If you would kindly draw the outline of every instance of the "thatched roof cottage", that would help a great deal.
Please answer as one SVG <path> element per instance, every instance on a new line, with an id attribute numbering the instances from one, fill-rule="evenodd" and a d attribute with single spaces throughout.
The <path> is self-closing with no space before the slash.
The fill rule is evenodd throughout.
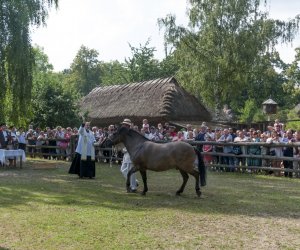
<path id="1" fill-rule="evenodd" d="M 80 109 L 82 114 L 86 113 L 88 118 L 93 125 L 104 126 L 110 124 L 119 124 L 124 118 L 128 118 L 138 125 L 142 123 L 143 118 L 147 118 L 151 124 L 155 125 L 159 122 L 184 121 L 211 121 L 211 115 L 207 110 L 195 97 L 184 90 L 178 83 L 174 77 L 159 79 L 129 84 L 100 87 L 95 88 L 86 96 L 82 100 Z"/>

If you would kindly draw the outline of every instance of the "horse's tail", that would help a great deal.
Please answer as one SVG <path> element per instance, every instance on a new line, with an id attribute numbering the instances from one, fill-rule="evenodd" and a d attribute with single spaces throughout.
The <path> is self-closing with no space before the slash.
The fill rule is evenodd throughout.
<path id="1" fill-rule="evenodd" d="M 196 147 L 195 150 L 195 151 L 198 157 L 198 168 L 200 176 L 200 184 L 201 186 L 205 186 L 206 184 L 207 173 L 206 172 L 206 167 L 203 160 L 202 156 L 200 152 Z"/>

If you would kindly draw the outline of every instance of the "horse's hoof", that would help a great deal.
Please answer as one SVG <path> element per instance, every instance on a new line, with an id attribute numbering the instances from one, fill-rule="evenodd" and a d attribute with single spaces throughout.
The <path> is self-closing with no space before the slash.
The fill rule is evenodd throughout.
<path id="1" fill-rule="evenodd" d="M 141 192 L 141 195 L 144 196 L 146 195 L 146 192 Z"/>
<path id="2" fill-rule="evenodd" d="M 176 192 L 176 196 L 180 196 L 181 194 L 181 192 Z"/>
<path id="3" fill-rule="evenodd" d="M 197 193 L 198 198 L 199 197 L 201 197 L 201 192 L 199 190 Z"/>

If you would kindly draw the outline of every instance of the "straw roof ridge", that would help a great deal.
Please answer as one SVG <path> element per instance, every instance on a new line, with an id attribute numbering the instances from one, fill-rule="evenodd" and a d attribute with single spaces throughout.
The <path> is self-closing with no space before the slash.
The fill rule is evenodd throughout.
<path id="1" fill-rule="evenodd" d="M 121 121 L 124 117 L 134 120 L 140 120 L 147 117 L 151 119 L 164 121 L 176 118 L 176 120 L 189 119 L 198 119 L 200 115 L 207 120 L 210 120 L 210 115 L 206 108 L 192 95 L 185 91 L 178 83 L 174 77 L 170 77 L 166 78 L 160 78 L 148 81 L 137 82 L 128 84 L 98 87 L 94 89 L 86 96 L 82 100 L 81 105 L 81 112 L 84 113 L 88 112 L 88 117 L 92 120 L 96 121 L 97 124 L 106 122 Z"/>

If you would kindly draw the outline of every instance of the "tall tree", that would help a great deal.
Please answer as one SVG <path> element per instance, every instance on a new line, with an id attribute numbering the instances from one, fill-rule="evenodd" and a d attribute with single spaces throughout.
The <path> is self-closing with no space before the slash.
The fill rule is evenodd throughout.
<path id="1" fill-rule="evenodd" d="M 183 84 L 193 92 L 197 94 L 206 104 L 219 110 L 222 105 L 242 96 L 248 98 L 248 89 L 251 89 L 253 82 L 257 81 L 255 72 L 262 71 L 257 68 L 265 65 L 262 61 L 266 59 L 265 55 L 269 53 L 271 54 L 275 51 L 275 46 L 280 41 L 286 43 L 292 41 L 298 29 L 299 17 L 286 22 L 276 20 L 268 19 L 268 13 L 261 10 L 261 2 L 266 3 L 268 1 L 250 0 L 237 1 L 235 0 L 189 0 L 190 5 L 188 10 L 189 22 L 189 28 L 182 27 L 175 24 L 176 18 L 170 15 L 163 19 L 158 20 L 160 25 L 166 29 L 165 37 L 167 42 L 172 44 L 176 47 L 175 55 L 180 66 L 180 69 L 177 75 Z"/>
<path id="2" fill-rule="evenodd" d="M 134 47 L 129 44 L 132 53 L 132 57 L 130 58 L 125 59 L 125 66 L 127 69 L 129 73 L 129 82 L 136 82 L 150 80 L 158 77 L 159 75 L 159 64 L 158 60 L 154 59 L 154 57 L 155 47 L 149 47 L 150 40 L 149 40 L 144 44 L 146 45 L 141 45 L 141 43 L 139 48 Z"/>
<path id="3" fill-rule="evenodd" d="M 47 126 L 54 127 L 58 125 L 67 126 L 72 126 L 79 123 L 77 102 L 78 98 L 68 88 L 64 88 L 61 74 L 52 72 L 53 66 L 49 64 L 47 55 L 45 55 L 41 48 L 34 48 L 34 54 L 36 63 L 34 67 L 33 76 L 33 87 L 31 105 L 31 116 L 26 116 L 25 123 L 32 122 L 36 126 L 45 127 Z"/>
<path id="4" fill-rule="evenodd" d="M 102 76 L 102 85 L 109 85 L 116 84 L 129 83 L 129 72 L 124 63 L 120 63 L 119 61 L 114 61 L 110 62 L 101 62 L 100 65 Z"/>
<path id="5" fill-rule="evenodd" d="M 285 81 L 283 87 L 287 97 L 286 100 L 287 103 L 291 103 L 293 105 L 299 104 L 300 102 L 300 47 L 295 49 L 296 54 L 295 58 L 291 64 L 287 66 L 283 73 L 285 77 Z"/>
<path id="6" fill-rule="evenodd" d="M 37 26 L 45 23 L 49 8 L 55 4 L 56 8 L 58 4 L 58 0 L 33 0 L 21 1 L 1 0 L 0 3 L 0 90 L 0 120 L 4 120 L 7 115 L 11 121 L 17 123 L 20 114 L 26 114 L 28 111 L 26 103 L 31 99 L 32 77 L 32 67 L 34 62 L 30 38 L 30 25 Z M 10 106 L 10 110 L 6 109 Z"/>
<path id="7" fill-rule="evenodd" d="M 121 63 L 117 61 L 106 63 L 101 62 L 100 64 L 102 76 L 102 85 L 119 84 L 126 83 L 143 81 L 163 77 L 169 77 L 175 75 L 178 69 L 178 65 L 175 60 L 174 54 L 170 53 L 161 61 L 156 60 L 154 57 L 155 47 L 149 47 L 149 39 L 145 45 L 141 45 L 137 48 L 129 45 L 132 52 L 132 57 L 125 59 L 125 63 Z"/>
<path id="8" fill-rule="evenodd" d="M 87 94 L 95 87 L 100 85 L 101 81 L 101 71 L 98 58 L 99 53 L 95 49 L 90 49 L 82 45 L 79 50 L 71 66 L 67 83 L 73 87 L 83 96 Z"/>

